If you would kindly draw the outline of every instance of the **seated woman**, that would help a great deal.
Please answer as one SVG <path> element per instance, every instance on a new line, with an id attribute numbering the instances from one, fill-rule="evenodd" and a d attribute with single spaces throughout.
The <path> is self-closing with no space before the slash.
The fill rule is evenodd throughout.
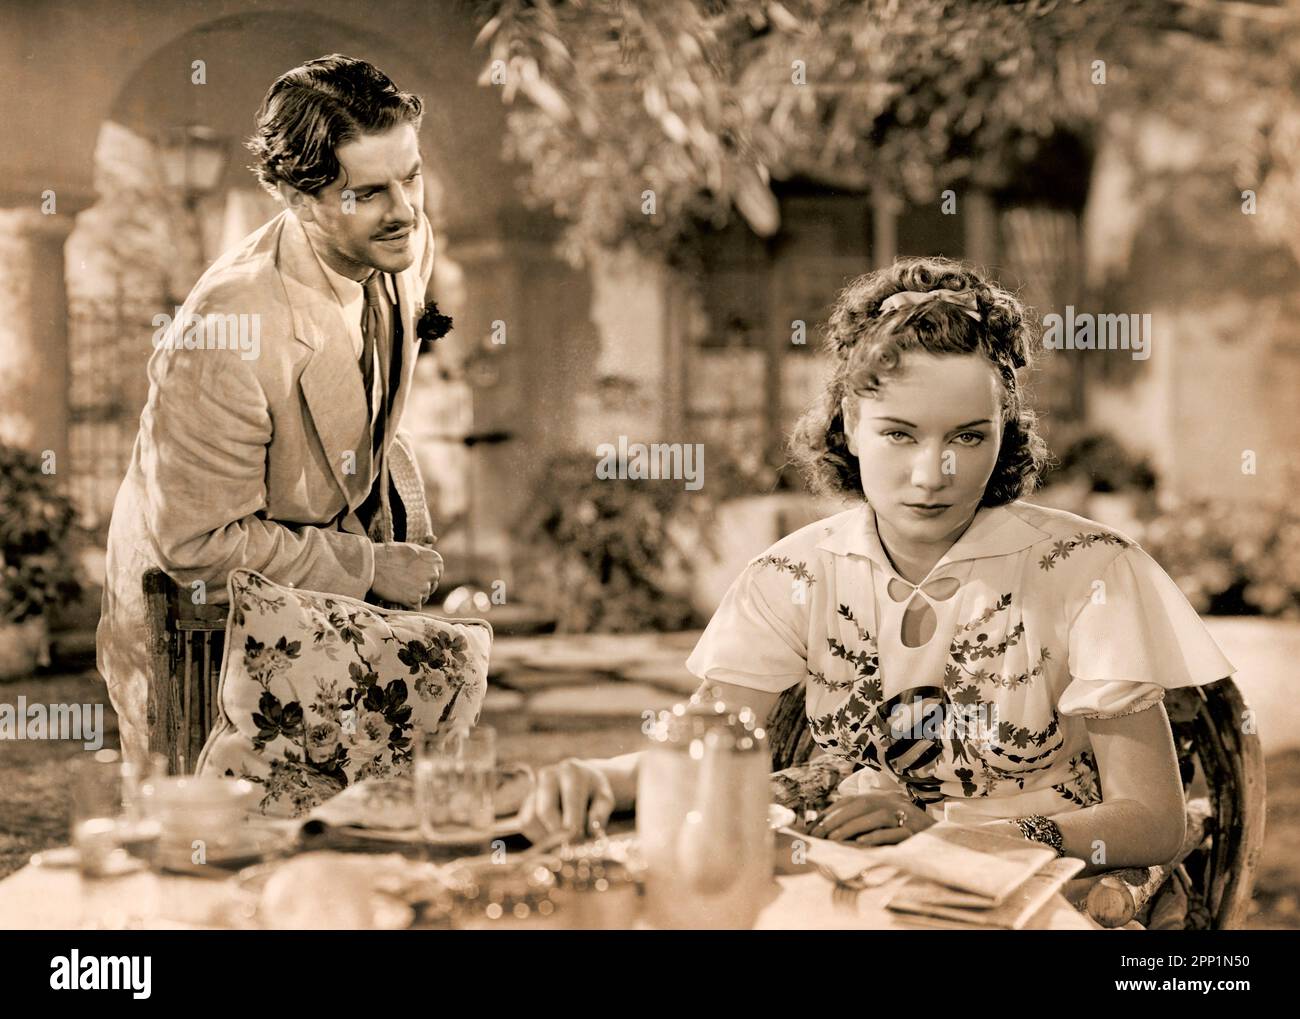
<path id="1" fill-rule="evenodd" d="M 941 819 L 992 825 L 1088 861 L 1089 870 L 1161 863 L 1175 857 L 1185 836 L 1185 806 L 1175 748 L 1162 700 L 1166 689 L 1213 682 L 1234 672 L 1174 582 L 1131 539 L 1088 519 L 1021 501 L 1034 488 L 1046 454 L 1022 387 L 1034 334 L 1018 299 L 970 269 L 943 258 L 908 258 L 853 281 L 839 297 L 827 328 L 834 369 L 819 404 L 800 421 L 791 446 L 816 488 L 852 498 L 854 507 L 796 531 L 753 560 L 733 583 L 686 665 L 725 701 L 767 719 L 783 690 L 805 683 L 808 724 L 819 747 L 854 770 L 811 833 L 870 846 L 897 842 Z M 638 754 L 606 760 L 570 760 L 541 774 L 535 802 L 537 827 L 580 829 L 634 803 Z"/>

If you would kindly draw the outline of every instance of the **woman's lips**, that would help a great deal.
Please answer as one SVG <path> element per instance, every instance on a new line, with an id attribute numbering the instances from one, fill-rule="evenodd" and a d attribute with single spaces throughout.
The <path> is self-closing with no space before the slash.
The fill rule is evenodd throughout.
<path id="1" fill-rule="evenodd" d="M 951 508 L 951 504 L 903 504 L 909 509 L 920 516 L 932 518 L 942 514 Z"/>

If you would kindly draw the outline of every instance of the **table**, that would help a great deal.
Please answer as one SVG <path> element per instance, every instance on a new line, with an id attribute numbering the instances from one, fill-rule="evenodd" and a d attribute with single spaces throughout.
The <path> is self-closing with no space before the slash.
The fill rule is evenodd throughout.
<path id="1" fill-rule="evenodd" d="M 885 908 L 884 903 L 905 879 L 901 876 L 879 887 L 864 891 L 859 897 L 856 912 L 832 904 L 829 883 L 814 872 L 778 876 L 771 887 L 769 900 L 764 906 L 754 927 L 761 930 L 916 930 L 923 926 L 905 921 Z M 29 865 L 0 882 L 0 929 L 75 929 L 81 925 L 83 904 L 77 870 Z M 167 874 L 159 880 L 159 895 L 167 917 L 155 925 L 161 930 L 211 925 L 210 916 L 229 893 L 227 881 Z M 1098 926 L 1058 894 L 1039 911 L 1028 926 L 1032 929 L 1071 930 L 1098 930 Z M 134 878 L 118 880 L 109 894 L 124 906 L 141 892 Z"/>

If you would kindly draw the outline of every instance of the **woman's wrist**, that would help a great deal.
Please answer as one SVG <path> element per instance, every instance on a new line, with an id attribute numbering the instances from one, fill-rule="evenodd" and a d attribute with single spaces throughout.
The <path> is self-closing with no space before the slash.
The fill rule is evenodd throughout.
<path id="1" fill-rule="evenodd" d="M 615 802 L 614 811 L 629 811 L 635 808 L 639 764 L 642 752 L 633 752 L 611 758 L 588 760 L 584 763 L 600 771 L 608 780 Z"/>
<path id="2" fill-rule="evenodd" d="M 1042 843 L 1055 851 L 1058 858 L 1066 855 L 1062 832 L 1056 822 L 1043 815 L 1031 815 L 1017 818 L 1012 822 L 1025 839 Z"/>

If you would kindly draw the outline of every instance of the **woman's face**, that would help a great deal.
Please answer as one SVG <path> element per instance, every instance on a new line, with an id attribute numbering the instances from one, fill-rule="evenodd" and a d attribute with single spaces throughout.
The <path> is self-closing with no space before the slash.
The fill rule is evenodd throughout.
<path id="1" fill-rule="evenodd" d="M 956 539 L 978 508 L 995 465 L 1002 436 L 1001 386 L 994 367 L 979 354 L 935 356 L 919 350 L 903 353 L 898 372 L 884 379 L 876 395 L 848 396 L 843 403 L 849 448 L 858 457 L 864 494 L 881 522 L 893 535 L 927 545 Z"/>

